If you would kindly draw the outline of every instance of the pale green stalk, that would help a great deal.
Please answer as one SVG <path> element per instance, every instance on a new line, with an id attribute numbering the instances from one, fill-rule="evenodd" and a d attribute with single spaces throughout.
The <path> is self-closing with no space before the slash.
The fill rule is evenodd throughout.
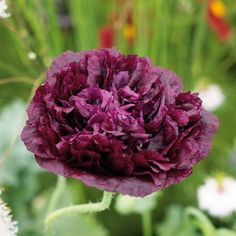
<path id="1" fill-rule="evenodd" d="M 142 224 L 143 236 L 152 236 L 152 227 L 151 216 L 151 212 L 149 211 L 144 212 L 141 216 L 142 218 Z"/>
<path id="2" fill-rule="evenodd" d="M 90 203 L 65 207 L 54 211 L 48 214 L 45 220 L 45 226 L 46 234 L 49 235 L 50 235 L 50 230 L 53 223 L 54 222 L 60 218 L 69 215 L 76 214 L 80 214 L 91 213 L 100 212 L 105 210 L 108 209 L 111 203 L 113 193 L 107 192 L 104 191 L 102 201 L 100 202 L 94 203 Z"/>

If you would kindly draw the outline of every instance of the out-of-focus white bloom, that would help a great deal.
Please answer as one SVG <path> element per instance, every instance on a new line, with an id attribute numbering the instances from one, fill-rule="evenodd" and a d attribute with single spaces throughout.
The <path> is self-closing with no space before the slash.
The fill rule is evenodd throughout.
<path id="1" fill-rule="evenodd" d="M 207 179 L 205 184 L 200 187 L 199 188 L 197 192 L 198 202 L 199 207 L 203 210 L 205 210 L 211 215 L 219 218 L 228 216 L 235 211 L 236 211 L 236 180 L 230 177 L 222 177 L 218 179 L 212 178 Z"/>
<path id="2" fill-rule="evenodd" d="M 31 60 L 35 60 L 37 57 L 36 53 L 31 51 L 28 53 L 28 58 Z"/>
<path id="3" fill-rule="evenodd" d="M 194 9 L 193 4 L 191 1 L 187 0 L 179 0 L 179 10 L 186 13 L 193 13 Z"/>
<path id="4" fill-rule="evenodd" d="M 6 18 L 10 16 L 10 14 L 6 12 L 8 8 L 8 6 L 6 2 L 6 0 L 0 0 L 0 18 Z"/>
<path id="5" fill-rule="evenodd" d="M 200 97 L 203 103 L 203 107 L 208 110 L 212 111 L 219 107 L 224 101 L 225 97 L 220 87 L 216 84 L 212 84 L 203 89 L 198 91 Z"/>
<path id="6" fill-rule="evenodd" d="M 10 210 L 2 200 L 0 198 L 0 235 L 3 236 L 16 236 L 18 232 L 18 227 L 17 222 L 12 220 L 12 217 L 10 213 Z M 1 195 L 1 191 L 0 189 L 0 193 Z"/>

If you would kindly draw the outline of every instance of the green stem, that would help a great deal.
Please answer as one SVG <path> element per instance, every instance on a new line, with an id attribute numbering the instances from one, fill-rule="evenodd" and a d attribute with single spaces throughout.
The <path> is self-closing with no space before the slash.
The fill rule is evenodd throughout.
<path id="1" fill-rule="evenodd" d="M 192 78 L 195 79 L 201 74 L 203 70 L 202 57 L 202 53 L 204 42 L 204 38 L 206 27 L 205 17 L 207 5 L 207 0 L 206 2 L 202 4 L 201 9 L 200 16 L 199 14 L 199 19 L 196 26 L 197 28 L 195 33 L 194 38 L 192 49 L 192 55 L 193 59 L 192 66 Z"/>
<path id="2" fill-rule="evenodd" d="M 191 207 L 187 207 L 184 213 L 185 222 L 186 224 L 186 228 L 188 228 L 188 227 L 191 223 L 196 225 L 202 232 L 204 236 L 214 236 L 216 235 L 215 228 L 211 221 L 209 220 L 207 216 L 206 216 L 199 210 L 195 208 Z"/>
<path id="3" fill-rule="evenodd" d="M 152 236 L 152 232 L 151 217 L 151 212 L 149 211 L 145 212 L 142 215 L 142 222 L 143 236 Z"/>
<path id="4" fill-rule="evenodd" d="M 48 214 L 45 220 L 45 225 L 46 233 L 49 233 L 50 227 L 54 221 L 55 221 L 62 217 L 73 214 L 93 213 L 103 211 L 109 208 L 112 198 L 112 193 L 104 191 L 102 200 L 101 201 L 101 202 L 94 203 L 90 203 L 78 205 L 71 206 L 59 209 L 52 212 Z"/>
<path id="5" fill-rule="evenodd" d="M 34 84 L 34 80 L 26 77 L 10 77 L 12 78 L 8 78 L 0 79 L 0 85 L 11 83 L 27 83 Z"/>
<path id="6" fill-rule="evenodd" d="M 66 183 L 66 179 L 64 177 L 60 176 L 58 176 L 56 188 L 55 189 L 48 205 L 47 215 L 54 210 L 58 201 L 58 200 L 62 193 L 65 188 Z"/>

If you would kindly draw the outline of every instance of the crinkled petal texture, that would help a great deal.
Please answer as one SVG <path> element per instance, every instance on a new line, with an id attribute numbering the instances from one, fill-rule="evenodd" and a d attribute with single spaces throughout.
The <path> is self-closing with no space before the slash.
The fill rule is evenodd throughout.
<path id="1" fill-rule="evenodd" d="M 37 161 L 40 166 L 56 174 L 78 179 L 90 186 L 109 191 L 141 197 L 181 181 L 191 174 L 193 165 L 206 156 L 211 148 L 211 140 L 218 126 L 217 118 L 203 109 L 197 94 L 182 91 L 182 84 L 177 75 L 160 67 L 153 66 L 148 58 L 141 58 L 135 55 L 124 56 L 114 49 L 99 49 L 80 53 L 68 51 L 56 58 L 49 69 L 46 82 L 38 88 L 28 108 L 28 119 L 22 133 L 22 138 L 29 151 L 34 153 Z"/>

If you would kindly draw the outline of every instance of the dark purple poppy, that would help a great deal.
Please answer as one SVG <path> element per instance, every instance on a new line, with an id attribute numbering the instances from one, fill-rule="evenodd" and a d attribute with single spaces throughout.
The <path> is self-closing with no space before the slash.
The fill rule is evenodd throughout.
<path id="1" fill-rule="evenodd" d="M 148 58 L 142 58 L 135 55 L 122 55 L 114 49 L 101 49 L 82 52 L 66 52 L 55 59 L 50 68 L 45 83 L 38 88 L 28 108 L 28 120 L 22 132 L 22 138 L 27 148 L 35 154 L 36 160 L 40 166 L 56 174 L 78 179 L 90 186 L 109 191 L 141 197 L 181 181 L 191 174 L 193 165 L 208 155 L 211 148 L 211 140 L 218 126 L 218 119 L 203 109 L 197 94 L 189 92 L 182 92 L 182 84 L 177 75 L 165 69 L 152 65 Z"/>

